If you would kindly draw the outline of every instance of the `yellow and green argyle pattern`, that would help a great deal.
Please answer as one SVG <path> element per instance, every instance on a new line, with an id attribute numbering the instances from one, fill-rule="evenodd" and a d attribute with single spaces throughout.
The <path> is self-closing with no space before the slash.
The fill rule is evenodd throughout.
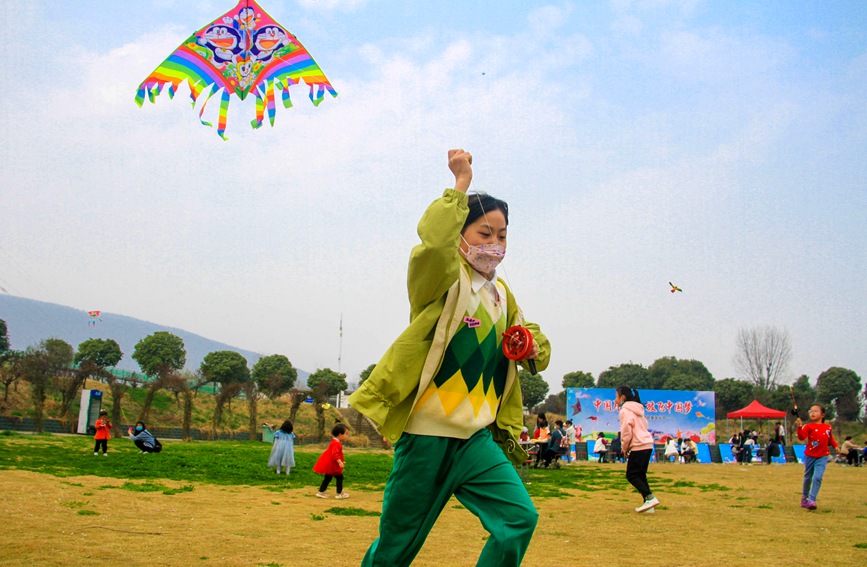
<path id="1" fill-rule="evenodd" d="M 448 428 L 440 434 L 455 435 L 454 428 L 463 429 L 467 436 L 494 421 L 500 400 L 504 392 L 508 362 L 501 349 L 502 334 L 506 329 L 506 313 L 485 300 L 472 301 L 467 315 L 480 323 L 472 328 L 465 319 L 446 348 L 440 368 L 438 372 L 418 399 L 413 411 L 414 430 L 423 429 L 432 433 L 437 430 L 437 421 Z M 492 317 L 490 310 L 499 315 L 495 322 Z M 484 291 L 478 295 L 488 298 Z"/>

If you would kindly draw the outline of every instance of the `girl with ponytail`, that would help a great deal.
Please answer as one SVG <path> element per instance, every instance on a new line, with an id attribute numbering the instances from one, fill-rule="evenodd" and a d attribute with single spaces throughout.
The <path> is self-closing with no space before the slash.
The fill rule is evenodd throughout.
<path id="1" fill-rule="evenodd" d="M 627 461 L 626 478 L 643 497 L 643 504 L 634 510 L 639 513 L 652 513 L 659 502 L 650 489 L 647 478 L 647 472 L 653 449 L 653 437 L 648 428 L 648 422 L 644 415 L 644 408 L 640 400 L 640 396 L 637 390 L 626 386 L 621 386 L 616 389 L 615 403 L 620 407 L 619 415 L 622 447 L 622 452 Z"/>

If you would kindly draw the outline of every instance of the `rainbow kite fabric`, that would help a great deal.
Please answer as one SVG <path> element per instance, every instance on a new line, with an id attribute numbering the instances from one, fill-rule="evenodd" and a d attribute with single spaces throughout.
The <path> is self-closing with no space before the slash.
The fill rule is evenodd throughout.
<path id="1" fill-rule="evenodd" d="M 275 21 L 253 0 L 240 0 L 234 8 L 188 38 L 139 85 L 135 100 L 140 108 L 146 96 L 153 103 L 164 88 L 168 87 L 169 98 L 173 98 L 182 82 L 187 81 L 194 109 L 200 95 L 205 97 L 198 114 L 203 125 L 213 126 L 201 117 L 210 98 L 220 91 L 221 95 L 217 134 L 225 140 L 226 121 L 230 95 L 234 92 L 242 101 L 251 92 L 256 98 L 256 119 L 251 122 L 253 129 L 262 126 L 266 106 L 270 125 L 274 124 L 276 109 L 274 88 L 282 92 L 282 101 L 285 108 L 292 107 L 288 88 L 302 80 L 309 86 L 311 102 L 317 107 L 322 101 L 326 90 L 335 98 L 337 93 L 310 54 L 295 36 Z"/>

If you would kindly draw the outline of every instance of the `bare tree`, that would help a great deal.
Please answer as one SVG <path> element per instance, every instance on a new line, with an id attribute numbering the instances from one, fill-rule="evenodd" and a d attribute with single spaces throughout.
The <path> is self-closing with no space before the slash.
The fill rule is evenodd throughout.
<path id="1" fill-rule="evenodd" d="M 771 326 L 765 326 L 748 329 L 744 328 L 739 330 L 736 341 L 736 352 L 733 361 L 742 378 L 751 382 L 761 389 L 771 390 L 778 384 L 786 381 L 789 363 L 792 357 L 792 348 L 791 339 L 788 331 Z"/>

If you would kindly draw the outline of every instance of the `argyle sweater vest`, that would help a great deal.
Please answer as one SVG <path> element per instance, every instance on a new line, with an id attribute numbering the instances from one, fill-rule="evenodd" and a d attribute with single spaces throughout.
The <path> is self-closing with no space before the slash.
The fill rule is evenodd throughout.
<path id="1" fill-rule="evenodd" d="M 472 296 L 460 327 L 447 346 L 439 369 L 428 384 L 420 384 L 420 391 L 405 430 L 410 433 L 467 439 L 480 429 L 494 422 L 504 392 L 508 361 L 501 350 L 502 335 L 506 328 L 505 289 L 492 294 L 489 286 L 485 286 Z"/>

